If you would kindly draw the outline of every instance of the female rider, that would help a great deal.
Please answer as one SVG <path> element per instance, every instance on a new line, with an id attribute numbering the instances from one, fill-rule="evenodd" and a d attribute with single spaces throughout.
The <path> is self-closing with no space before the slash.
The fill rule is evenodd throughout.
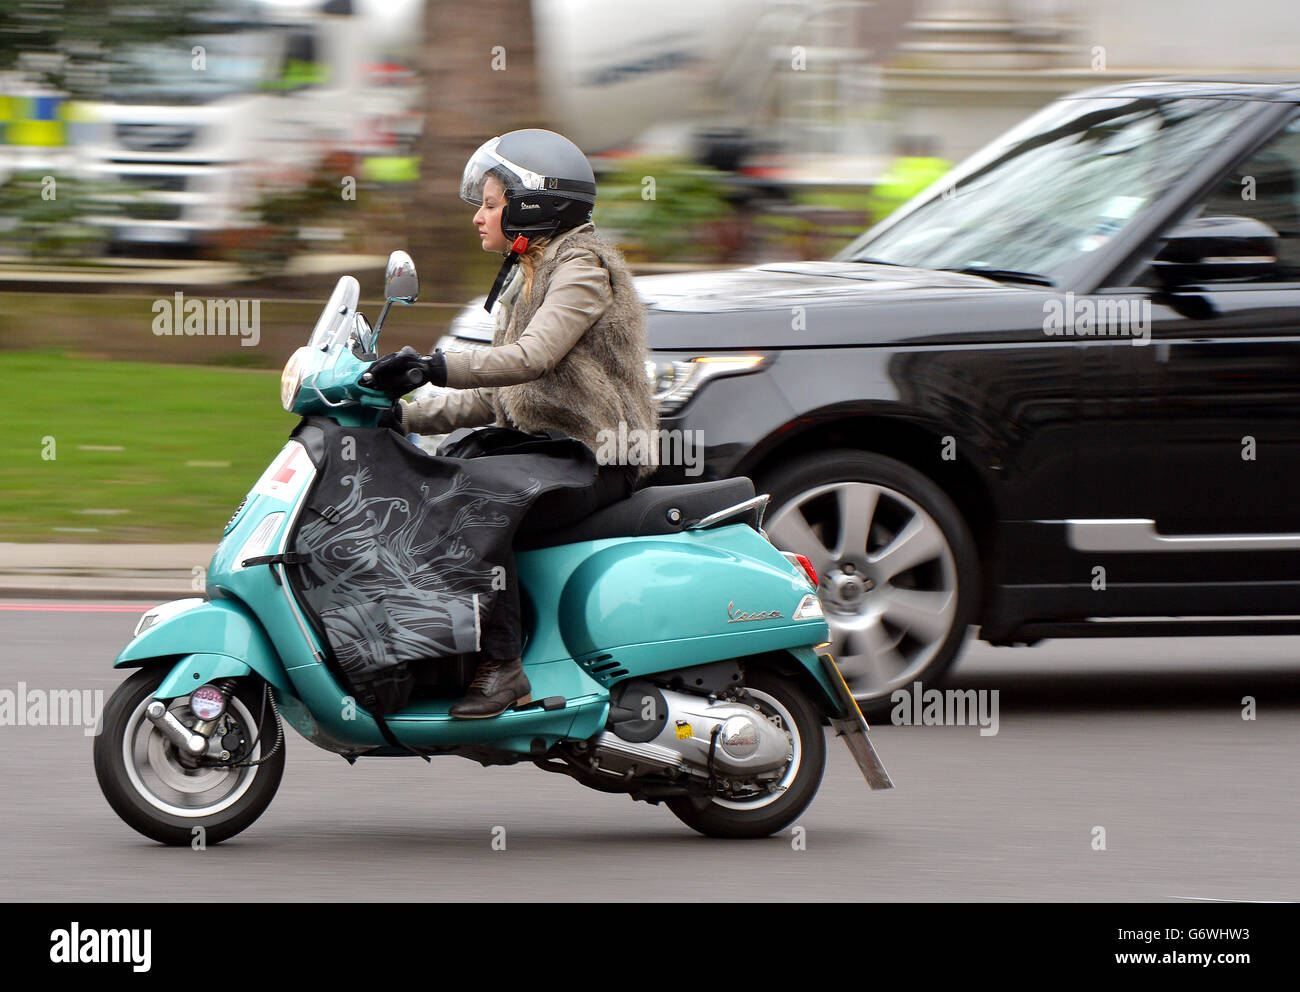
<path id="1" fill-rule="evenodd" d="M 484 250 L 503 253 L 505 260 L 484 306 L 489 310 L 500 299 L 492 348 L 421 356 L 409 348 L 380 359 L 369 371 L 380 389 L 399 394 L 424 381 L 454 390 L 415 402 L 400 401 L 394 410 L 403 431 L 430 434 L 493 423 L 530 432 L 562 431 L 601 453 L 597 507 L 628 496 L 636 482 L 656 468 L 652 441 L 637 446 L 639 464 L 607 455 L 609 437 L 654 438 L 658 418 L 645 368 L 646 342 L 643 309 L 623 256 L 590 223 L 596 192 L 594 173 L 580 149 L 562 135 L 538 128 L 513 131 L 485 142 L 466 163 L 460 197 L 479 208 L 473 218 Z M 506 619 L 483 633 L 483 659 L 465 698 L 450 709 L 454 718 L 494 717 L 532 693 L 520 659 L 522 638 L 518 606 L 493 614 Z M 517 605 L 518 593 L 511 581 L 508 599 Z"/>

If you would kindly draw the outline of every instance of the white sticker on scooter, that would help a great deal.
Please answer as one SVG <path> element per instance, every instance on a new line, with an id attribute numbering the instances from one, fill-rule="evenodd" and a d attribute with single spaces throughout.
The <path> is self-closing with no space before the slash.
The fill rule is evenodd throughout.
<path id="1" fill-rule="evenodd" d="M 253 494 L 266 495 L 288 502 L 298 492 L 314 472 L 314 466 L 306 450 L 299 442 L 290 441 L 266 470 L 252 490 Z"/>

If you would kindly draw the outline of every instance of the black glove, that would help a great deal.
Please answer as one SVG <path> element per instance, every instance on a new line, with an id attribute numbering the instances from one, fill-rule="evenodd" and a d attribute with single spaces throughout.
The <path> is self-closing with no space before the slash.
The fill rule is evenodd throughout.
<path id="1" fill-rule="evenodd" d="M 398 352 L 381 357 L 360 378 L 361 385 L 384 393 L 392 398 L 396 398 L 427 382 L 437 386 L 446 386 L 446 361 L 440 349 L 432 355 L 422 356 L 411 347 L 407 346 Z"/>
<path id="2" fill-rule="evenodd" d="M 389 429 L 405 435 L 405 429 L 402 424 L 402 410 L 399 402 L 395 402 L 391 407 L 381 412 L 376 422 L 376 427 Z"/>

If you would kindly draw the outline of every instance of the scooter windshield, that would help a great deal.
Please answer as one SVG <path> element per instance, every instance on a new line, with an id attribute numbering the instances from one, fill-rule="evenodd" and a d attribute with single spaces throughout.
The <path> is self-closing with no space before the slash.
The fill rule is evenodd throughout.
<path id="1" fill-rule="evenodd" d="M 316 323 L 308 342 L 308 347 L 324 354 L 331 355 L 346 342 L 354 324 L 360 289 L 359 283 L 353 276 L 345 275 L 340 278 Z"/>
<path id="2" fill-rule="evenodd" d="M 327 388 L 321 379 L 329 379 L 328 371 L 335 367 L 355 332 L 369 334 L 363 318 L 358 321 L 359 283 L 353 276 L 345 275 L 339 279 L 310 336 L 307 344 L 296 351 L 285 366 L 281 379 L 281 397 L 284 410 L 303 413 L 299 405 L 300 390 L 305 388 L 327 406 L 339 405 L 323 396 L 320 389 Z M 341 403 L 345 397 L 337 397 Z"/>

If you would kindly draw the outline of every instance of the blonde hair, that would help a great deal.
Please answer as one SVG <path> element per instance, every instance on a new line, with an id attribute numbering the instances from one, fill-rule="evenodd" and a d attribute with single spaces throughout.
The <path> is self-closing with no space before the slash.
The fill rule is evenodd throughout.
<path id="1" fill-rule="evenodd" d="M 526 298 L 531 302 L 532 298 L 532 289 L 533 279 L 544 252 L 545 247 L 551 239 L 545 238 L 538 241 L 530 243 L 525 253 L 520 256 L 519 263 L 524 272 L 524 282 L 523 291 Z"/>
<path id="2" fill-rule="evenodd" d="M 544 249 L 551 238 L 543 238 L 536 241 L 531 241 L 525 253 L 520 256 L 518 265 L 523 269 L 525 279 L 523 289 L 524 294 L 531 303 L 533 278 L 541 261 Z M 488 180 L 496 183 L 500 190 L 500 195 L 504 196 L 506 187 L 504 179 L 500 176 L 490 171 L 484 179 L 483 191 L 486 195 Z"/>

